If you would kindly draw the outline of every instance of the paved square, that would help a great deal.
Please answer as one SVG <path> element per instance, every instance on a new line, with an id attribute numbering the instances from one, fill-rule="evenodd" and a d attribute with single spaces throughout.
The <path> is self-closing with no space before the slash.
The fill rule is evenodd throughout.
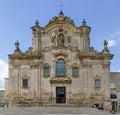
<path id="1" fill-rule="evenodd" d="M 63 114 L 68 115 L 78 115 L 76 114 L 81 115 L 112 115 L 111 113 L 106 111 L 100 110 L 94 108 L 80 107 L 11 107 L 5 108 L 1 107 L 0 110 L 0 115 L 50 115 L 54 114 L 65 115 Z M 119 115 L 118 113 L 115 115 Z"/>

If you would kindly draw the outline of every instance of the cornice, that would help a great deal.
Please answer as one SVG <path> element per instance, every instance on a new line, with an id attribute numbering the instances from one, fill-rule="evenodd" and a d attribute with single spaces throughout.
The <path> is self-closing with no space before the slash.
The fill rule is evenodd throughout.
<path id="1" fill-rule="evenodd" d="M 11 59 L 17 59 L 21 60 L 30 59 L 41 59 L 43 57 L 40 53 L 36 54 L 32 53 L 34 54 L 10 54 L 7 56 Z"/>
<path id="2" fill-rule="evenodd" d="M 52 83 L 67 83 L 71 84 L 72 82 L 73 81 L 69 78 L 67 77 L 54 77 L 49 81 Z"/>
<path id="3" fill-rule="evenodd" d="M 93 54 L 85 53 L 79 53 L 78 55 L 79 59 L 93 59 L 100 60 L 107 59 L 111 60 L 112 59 L 114 55 L 112 54 L 107 54 L 97 53 Z"/>

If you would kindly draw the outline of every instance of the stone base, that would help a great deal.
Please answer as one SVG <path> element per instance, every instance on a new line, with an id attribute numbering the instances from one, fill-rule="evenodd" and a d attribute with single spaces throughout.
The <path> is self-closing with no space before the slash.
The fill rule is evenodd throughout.
<path id="1" fill-rule="evenodd" d="M 45 101 L 38 99 L 31 99 L 19 98 L 15 98 L 11 101 L 12 102 L 8 104 L 11 106 L 16 107 L 25 107 L 38 106 L 43 106 L 49 103 L 51 103 L 51 101 L 47 101 L 49 100 Z"/>
<path id="2" fill-rule="evenodd" d="M 36 106 L 70 106 L 85 107 L 91 107 L 95 104 L 99 104 L 103 106 L 104 110 L 109 111 L 111 110 L 111 102 L 107 100 L 87 100 L 87 99 L 85 100 L 81 99 L 77 99 L 70 101 L 66 102 L 68 103 L 63 103 L 55 104 L 57 103 L 50 101 L 52 100 L 43 99 L 45 100 L 41 99 L 43 100 L 37 99 L 30 99 L 20 98 L 16 98 L 11 101 L 12 103 L 9 105 L 16 107 L 22 107 L 27 106 L 25 107 Z"/>

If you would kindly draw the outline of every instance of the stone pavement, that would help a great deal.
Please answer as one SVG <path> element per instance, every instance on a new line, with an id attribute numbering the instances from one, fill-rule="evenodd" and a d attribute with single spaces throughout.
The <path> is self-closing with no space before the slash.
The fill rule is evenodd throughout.
<path id="1" fill-rule="evenodd" d="M 77 114 L 82 115 L 112 115 L 111 113 L 106 111 L 100 110 L 94 108 L 80 107 L 10 107 L 6 108 L 2 107 L 0 109 L 0 115 L 52 115 L 52 114 L 56 115 L 54 114 L 65 115 L 63 114 L 68 115 L 79 115 Z M 120 115 L 120 113 L 115 114 L 118 115 Z"/>

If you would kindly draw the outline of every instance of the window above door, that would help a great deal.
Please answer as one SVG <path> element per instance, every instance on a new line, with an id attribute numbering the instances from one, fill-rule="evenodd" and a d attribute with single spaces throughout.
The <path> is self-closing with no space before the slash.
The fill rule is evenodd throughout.
<path id="1" fill-rule="evenodd" d="M 58 59 L 57 63 L 56 64 L 56 76 L 60 77 L 64 77 L 66 74 L 66 62 L 62 59 Z"/>

